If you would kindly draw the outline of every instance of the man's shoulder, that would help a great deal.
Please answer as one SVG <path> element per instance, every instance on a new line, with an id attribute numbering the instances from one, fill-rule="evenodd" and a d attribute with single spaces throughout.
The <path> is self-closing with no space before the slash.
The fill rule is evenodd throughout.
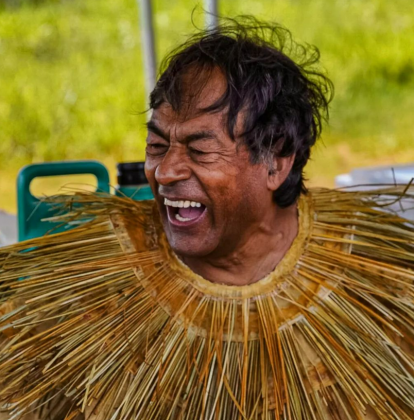
<path id="1" fill-rule="evenodd" d="M 414 221 L 405 217 L 414 202 L 414 189 L 403 186 L 395 186 L 383 188 L 373 188 L 361 191 L 345 190 L 311 189 L 308 198 L 312 211 L 312 237 L 314 243 L 327 248 L 334 248 L 336 243 L 342 246 L 335 251 L 342 253 L 352 254 L 367 262 L 369 260 L 397 266 L 403 266 L 413 268 L 412 257 L 414 250 Z M 340 254 L 335 257 L 339 258 Z"/>

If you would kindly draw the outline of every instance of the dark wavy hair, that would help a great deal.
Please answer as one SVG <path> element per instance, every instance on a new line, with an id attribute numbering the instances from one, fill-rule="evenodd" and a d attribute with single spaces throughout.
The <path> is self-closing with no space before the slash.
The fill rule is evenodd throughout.
<path id="1" fill-rule="evenodd" d="M 243 112 L 243 132 L 240 136 L 250 151 L 252 164 L 265 161 L 271 163 L 275 152 L 282 157 L 295 156 L 293 166 L 287 178 L 274 194 L 274 201 L 281 207 L 286 207 L 294 203 L 301 193 L 306 193 L 303 170 L 310 156 L 310 150 L 321 133 L 323 120 L 328 120 L 328 105 L 333 95 L 333 84 L 318 67 L 320 54 L 316 47 L 293 42 L 290 31 L 280 25 L 265 23 L 254 18 L 245 16 L 234 19 L 225 19 L 220 26 L 212 30 L 200 30 L 168 55 L 161 66 L 161 75 L 150 97 L 150 107 L 155 110 L 164 102 L 168 102 L 177 113 L 181 111 L 188 97 L 196 98 L 208 81 L 210 73 L 218 68 L 227 80 L 226 90 L 222 97 L 202 111 L 213 112 L 225 110 L 227 130 L 231 138 L 235 141 L 235 127 L 239 113 Z M 189 73 L 191 82 L 189 87 Z"/>

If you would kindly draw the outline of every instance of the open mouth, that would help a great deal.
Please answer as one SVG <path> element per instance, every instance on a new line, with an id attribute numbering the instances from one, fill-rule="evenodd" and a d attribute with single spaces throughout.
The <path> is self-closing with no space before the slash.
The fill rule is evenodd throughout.
<path id="1" fill-rule="evenodd" d="M 164 204 L 167 210 L 167 214 L 170 222 L 171 223 L 178 226 L 183 226 L 193 224 L 200 220 L 206 211 L 206 206 L 198 202 L 186 200 L 182 200 L 174 201 L 164 198 Z"/>

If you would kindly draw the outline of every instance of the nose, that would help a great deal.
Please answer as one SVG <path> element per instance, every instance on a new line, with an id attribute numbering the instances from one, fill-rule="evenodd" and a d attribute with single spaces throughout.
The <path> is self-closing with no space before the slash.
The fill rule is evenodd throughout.
<path id="1" fill-rule="evenodd" d="M 178 147 L 170 147 L 168 151 L 165 155 L 163 159 L 159 164 L 156 169 L 155 174 L 155 179 L 159 185 L 170 185 L 182 181 L 189 179 L 191 175 L 191 171 L 187 163 L 187 157 L 185 152 Z"/>

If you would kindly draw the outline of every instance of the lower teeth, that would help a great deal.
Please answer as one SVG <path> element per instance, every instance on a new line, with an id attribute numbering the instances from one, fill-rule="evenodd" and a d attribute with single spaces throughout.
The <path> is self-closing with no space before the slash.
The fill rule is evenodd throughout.
<path id="1" fill-rule="evenodd" d="M 175 215 L 176 219 L 182 222 L 186 222 L 191 220 L 193 219 L 181 217 L 178 213 L 176 214 Z"/>

